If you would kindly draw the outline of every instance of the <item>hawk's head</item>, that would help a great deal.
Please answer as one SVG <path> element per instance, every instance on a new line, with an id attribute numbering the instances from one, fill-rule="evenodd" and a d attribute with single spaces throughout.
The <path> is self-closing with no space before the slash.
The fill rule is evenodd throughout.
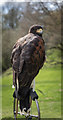
<path id="1" fill-rule="evenodd" d="M 29 32 L 30 33 L 36 34 L 40 36 L 42 36 L 43 31 L 43 27 L 40 25 L 34 25 L 30 27 Z"/>

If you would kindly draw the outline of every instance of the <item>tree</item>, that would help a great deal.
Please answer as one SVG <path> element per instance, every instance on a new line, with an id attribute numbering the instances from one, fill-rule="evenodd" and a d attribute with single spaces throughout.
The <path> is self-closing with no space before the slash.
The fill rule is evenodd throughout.
<path id="1" fill-rule="evenodd" d="M 3 70 L 7 69 L 10 65 L 11 67 L 10 60 L 11 52 L 13 44 L 15 43 L 17 39 L 27 34 L 29 29 L 31 25 L 35 24 L 39 24 L 43 25 L 44 29 L 43 37 L 45 41 L 46 45 L 46 54 L 49 49 L 50 49 L 48 57 L 52 54 L 53 54 L 52 48 L 53 50 L 54 48 L 54 51 L 58 49 L 60 51 L 63 51 L 62 46 L 63 48 L 63 43 L 61 41 L 61 4 L 55 3 L 38 2 L 28 2 L 22 3 L 23 2 L 19 3 L 7 3 L 3 6 L 2 10 L 3 8 L 3 15 L 2 19 L 3 25 L 2 23 L 3 27 L 3 37 L 2 35 L 3 41 L 3 48 L 5 47 L 5 50 L 3 49 Z M 60 53 L 61 52 L 59 52 L 58 56 L 59 58 Z M 52 61 L 51 59 L 50 61 Z M 59 62 L 59 59 L 58 60 Z"/>

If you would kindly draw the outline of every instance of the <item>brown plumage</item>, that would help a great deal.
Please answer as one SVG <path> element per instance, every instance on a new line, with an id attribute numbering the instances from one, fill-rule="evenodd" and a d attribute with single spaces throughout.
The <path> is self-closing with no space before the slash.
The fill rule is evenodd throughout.
<path id="1" fill-rule="evenodd" d="M 34 25 L 29 29 L 29 33 L 25 36 L 19 39 L 13 47 L 11 59 L 12 65 L 15 72 L 18 73 L 19 88 L 20 96 L 21 94 L 21 99 L 25 99 L 26 96 L 29 90 L 31 84 L 33 80 L 38 73 L 39 71 L 42 67 L 44 63 L 45 59 L 45 54 L 44 41 L 42 37 L 42 32 L 43 30 L 41 26 L 39 25 Z"/>

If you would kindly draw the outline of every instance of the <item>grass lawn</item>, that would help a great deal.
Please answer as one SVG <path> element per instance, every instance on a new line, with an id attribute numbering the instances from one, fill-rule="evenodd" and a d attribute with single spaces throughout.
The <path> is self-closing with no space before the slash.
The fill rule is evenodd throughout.
<path id="1" fill-rule="evenodd" d="M 2 116 L 2 103 L 1 105 L 2 101 L 2 77 L 0 75 L 0 120 Z"/>
<path id="2" fill-rule="evenodd" d="M 42 68 L 36 78 L 36 84 L 35 89 L 39 96 L 39 102 L 41 114 L 41 118 L 61 118 L 61 69 L 60 67 L 56 68 L 48 68 L 44 67 L 43 70 Z M 12 97 L 14 89 L 12 89 L 12 70 L 10 67 L 10 69 L 6 71 L 3 75 L 2 82 L 2 118 L 14 117 L 13 116 L 13 97 Z M 34 113 L 36 112 L 36 108 L 34 104 L 34 101 L 32 105 L 34 108 L 32 112 Z M 39 91 L 39 90 L 43 92 L 43 94 L 40 92 Z"/>

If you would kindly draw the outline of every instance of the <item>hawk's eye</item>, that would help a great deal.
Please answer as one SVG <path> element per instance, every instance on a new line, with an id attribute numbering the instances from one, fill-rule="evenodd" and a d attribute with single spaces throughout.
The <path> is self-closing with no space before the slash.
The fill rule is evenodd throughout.
<path id="1" fill-rule="evenodd" d="M 42 28 L 38 29 L 37 28 L 36 33 L 42 34 L 43 30 Z"/>

